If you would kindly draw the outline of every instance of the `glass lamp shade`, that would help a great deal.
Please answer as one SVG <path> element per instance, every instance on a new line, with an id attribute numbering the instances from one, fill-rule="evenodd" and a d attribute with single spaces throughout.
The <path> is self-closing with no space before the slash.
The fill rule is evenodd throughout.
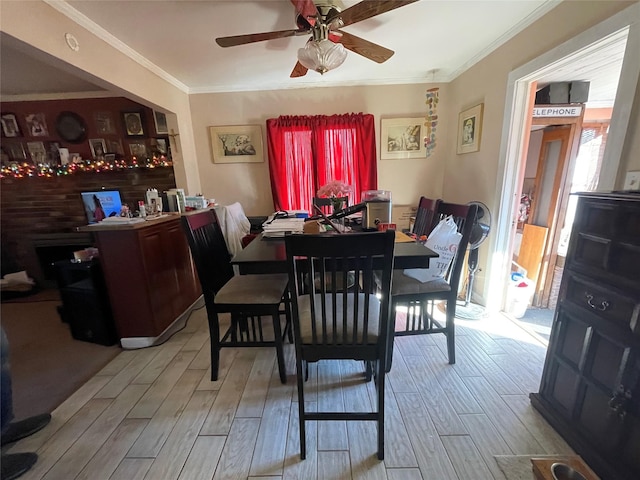
<path id="1" fill-rule="evenodd" d="M 306 44 L 305 47 L 298 50 L 298 59 L 302 65 L 309 69 L 323 74 L 328 71 L 336 68 L 342 64 L 346 58 L 347 53 L 343 45 L 338 43 L 334 43 L 329 40 L 324 39 L 317 41 L 311 41 Z"/>

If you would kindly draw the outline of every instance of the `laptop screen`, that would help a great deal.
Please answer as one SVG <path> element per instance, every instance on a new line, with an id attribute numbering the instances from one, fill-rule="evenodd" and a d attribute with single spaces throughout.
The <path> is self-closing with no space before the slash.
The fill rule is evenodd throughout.
<path id="1" fill-rule="evenodd" d="M 83 192 L 81 194 L 88 223 L 93 224 L 101 221 L 105 218 L 120 215 L 122 204 L 120 193 L 118 190 L 99 190 L 101 191 Z"/>

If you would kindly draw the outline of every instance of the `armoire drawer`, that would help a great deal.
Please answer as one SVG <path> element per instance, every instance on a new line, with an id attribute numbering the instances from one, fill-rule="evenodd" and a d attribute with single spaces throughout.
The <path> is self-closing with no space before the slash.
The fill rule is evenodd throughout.
<path id="1" fill-rule="evenodd" d="M 598 283 L 569 271 L 565 272 L 566 278 L 566 290 L 564 301 L 590 312 L 605 320 L 609 321 L 640 338 L 640 298 L 635 298 L 620 291 L 609 287 L 603 283 Z"/>

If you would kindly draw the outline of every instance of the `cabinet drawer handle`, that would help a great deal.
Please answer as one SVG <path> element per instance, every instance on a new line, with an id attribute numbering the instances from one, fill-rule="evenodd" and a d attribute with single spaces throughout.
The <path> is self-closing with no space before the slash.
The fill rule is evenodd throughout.
<path id="1" fill-rule="evenodd" d="M 587 292 L 585 292 L 585 296 L 587 300 L 587 304 L 593 309 L 604 311 L 608 309 L 610 305 L 610 301 L 604 300 L 598 305 L 593 302 L 594 295 L 591 294 Z"/>

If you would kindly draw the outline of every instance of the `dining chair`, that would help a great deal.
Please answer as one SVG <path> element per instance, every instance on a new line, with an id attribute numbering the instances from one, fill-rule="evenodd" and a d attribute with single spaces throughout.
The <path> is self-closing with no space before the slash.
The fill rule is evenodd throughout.
<path id="1" fill-rule="evenodd" d="M 415 221 L 411 233 L 415 234 L 418 239 L 424 235 L 428 236 L 431 231 L 434 227 L 434 220 L 437 209 L 442 200 L 438 199 L 432 199 L 422 196 L 419 201 L 415 217 Z"/>
<path id="2" fill-rule="evenodd" d="M 333 207 L 334 203 L 332 198 L 328 197 L 313 197 L 313 204 L 321 209 L 325 215 L 330 215 L 334 213 Z M 343 209 L 348 206 L 348 195 L 343 197 L 336 197 L 335 201 L 340 201 Z"/>
<path id="3" fill-rule="evenodd" d="M 448 363 L 455 364 L 455 326 L 454 322 L 459 283 L 467 247 L 477 209 L 477 205 L 468 205 L 440 202 L 437 206 L 432 224 L 436 224 L 447 217 L 452 216 L 457 226 L 457 230 L 462 236 L 455 255 L 444 278 L 442 278 L 424 283 L 406 275 L 401 271 L 394 272 L 391 294 L 391 307 L 396 319 L 394 331 L 395 336 L 441 333 L 445 334 L 447 341 Z M 434 317 L 437 301 L 444 301 L 446 308 L 444 325 Z M 404 326 L 399 328 L 397 306 L 405 306 L 407 310 Z M 387 369 L 391 369 L 392 349 L 387 364 Z"/>
<path id="4" fill-rule="evenodd" d="M 390 330 L 390 307 L 389 303 L 392 273 L 395 232 L 391 230 L 384 232 L 353 233 L 347 235 L 325 234 L 294 234 L 285 236 L 296 358 L 296 365 L 300 434 L 300 459 L 306 458 L 305 422 L 311 420 L 321 421 L 338 420 L 376 421 L 378 438 L 377 453 L 379 459 L 384 459 L 384 395 L 387 354 L 392 337 Z M 376 405 L 363 412 L 307 411 L 304 394 L 304 383 L 308 376 L 308 363 L 323 360 L 340 360 L 344 359 L 364 361 L 366 382 L 374 377 L 377 396 Z M 321 288 L 307 294 L 304 286 L 295 281 L 301 269 L 326 278 L 331 278 L 331 282 L 321 282 Z M 351 270 L 360 280 L 350 289 L 333 289 L 340 278 L 344 285 Z M 374 270 L 382 271 L 379 287 L 380 298 L 376 296 Z"/>
<path id="5" fill-rule="evenodd" d="M 275 346 L 281 383 L 286 383 L 286 374 L 283 350 L 283 339 L 286 334 L 292 342 L 290 307 L 287 288 L 288 280 L 287 274 L 235 275 L 230 261 L 231 257 L 227 248 L 218 217 L 212 208 L 181 216 L 181 221 L 197 271 L 204 297 L 210 333 L 211 361 L 211 380 L 215 381 L 218 377 L 220 351 L 221 347 Z M 271 316 L 273 325 L 273 339 L 268 338 L 263 329 L 262 316 Z M 220 313 L 229 313 L 231 317 L 230 325 L 221 337 L 219 317 Z M 280 313 L 285 313 L 286 322 L 283 330 L 281 325 Z"/>

